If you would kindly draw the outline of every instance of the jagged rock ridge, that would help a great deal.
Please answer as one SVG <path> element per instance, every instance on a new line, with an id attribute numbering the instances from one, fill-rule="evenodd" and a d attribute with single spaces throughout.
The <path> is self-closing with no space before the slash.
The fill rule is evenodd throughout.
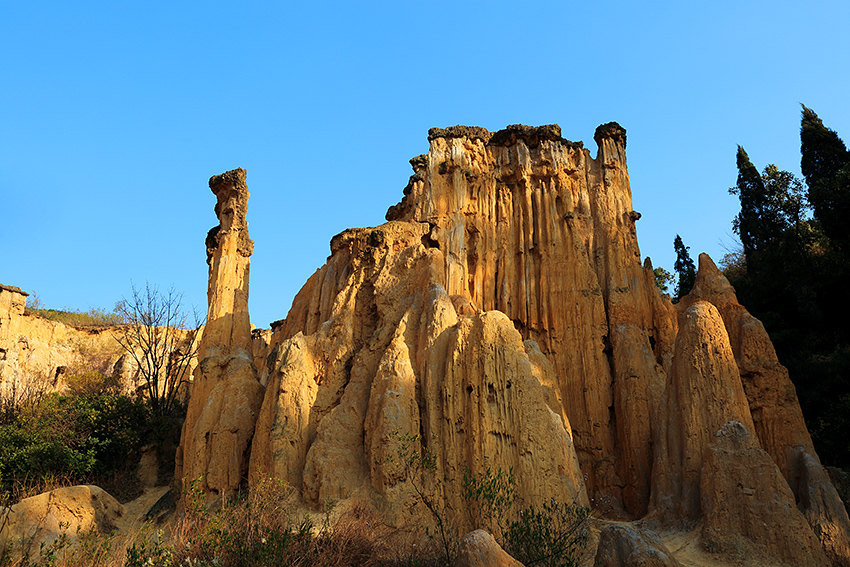
<path id="1" fill-rule="evenodd" d="M 677 307 L 655 289 L 651 264 L 640 262 L 625 154 L 626 132 L 611 122 L 596 129 L 597 157 L 580 145 L 562 139 L 559 126 L 512 126 L 495 134 L 473 126 L 430 130 L 430 152 L 410 160 L 414 170 L 401 201 L 387 212 L 388 223 L 372 229 L 350 229 L 333 238 L 329 260 L 300 290 L 286 319 L 274 324 L 267 360 L 257 359 L 241 379 L 252 392 L 239 420 L 227 419 L 229 435 L 239 440 L 227 460 L 199 453 L 210 478 L 227 477 L 230 489 L 246 473 L 252 483 L 269 474 L 287 479 L 313 507 L 329 499 L 365 498 L 382 508 L 390 521 L 403 523 L 416 517 L 415 498 L 394 455 L 404 438 L 436 457 L 436 469 L 423 474 L 420 482 L 440 499 L 454 523 L 466 529 L 479 527 L 460 497 L 463 472 L 479 474 L 488 468 L 515 471 L 519 504 L 535 504 L 549 498 L 609 501 L 615 518 L 646 520 L 688 530 L 701 522 L 707 542 L 724 542 L 722 511 L 730 499 L 741 519 L 735 527 L 754 550 L 782 564 L 822 564 L 825 554 L 838 566 L 850 562 L 847 517 L 813 450 L 792 387 L 761 326 L 740 305 L 708 257 L 701 257 L 697 286 Z M 186 447 L 211 430 L 191 407 L 183 434 Z M 209 409 L 216 397 L 196 385 L 191 404 Z M 750 488 L 755 479 L 768 479 L 778 492 L 732 494 Z M 211 267 L 211 310 L 221 284 Z M 753 509 L 773 523 L 749 521 Z M 250 459 L 239 457 L 250 438 Z M 229 382 L 229 371 L 221 371 L 220 384 Z M 213 266 L 220 247 L 210 248 Z"/>

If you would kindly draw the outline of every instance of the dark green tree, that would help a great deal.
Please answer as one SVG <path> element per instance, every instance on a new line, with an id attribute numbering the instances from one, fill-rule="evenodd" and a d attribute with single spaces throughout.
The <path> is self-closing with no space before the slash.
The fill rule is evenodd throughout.
<path id="1" fill-rule="evenodd" d="M 801 169 L 809 187 L 809 200 L 812 206 L 815 218 L 819 221 L 826 236 L 833 240 L 839 246 L 846 247 L 850 239 L 850 173 L 850 153 L 836 132 L 826 127 L 814 111 L 803 105 L 801 125 Z"/>
<path id="2" fill-rule="evenodd" d="M 763 237 L 763 229 L 760 221 L 764 207 L 765 186 L 759 172 L 752 163 L 743 147 L 738 145 L 737 157 L 738 179 L 735 187 L 730 189 L 730 193 L 738 195 L 741 203 L 741 210 L 733 221 L 733 229 L 740 237 L 746 262 L 751 265 L 757 249 Z"/>
<path id="3" fill-rule="evenodd" d="M 694 262 L 688 252 L 689 248 L 683 244 L 681 236 L 677 234 L 674 240 L 674 248 L 677 257 L 674 265 L 674 269 L 678 277 L 675 289 L 675 300 L 677 301 L 691 291 L 695 282 L 696 274 L 696 270 Z"/>
<path id="4" fill-rule="evenodd" d="M 757 270 L 764 254 L 775 249 L 778 243 L 789 235 L 800 235 L 800 227 L 807 205 L 804 186 L 800 180 L 790 172 L 780 170 L 775 164 L 768 164 L 760 175 L 742 146 L 738 146 L 737 157 L 738 178 L 736 185 L 729 189 L 730 193 L 739 196 L 742 211 L 733 219 L 733 229 L 740 237 L 746 262 L 752 268 Z M 794 231 L 789 234 L 788 229 L 794 227 Z"/>
<path id="5" fill-rule="evenodd" d="M 742 244 L 744 260 L 752 273 L 758 273 L 778 260 L 780 264 L 792 258 L 798 258 L 805 232 L 802 225 L 807 208 L 807 202 L 803 183 L 791 173 L 779 169 L 775 164 L 768 164 L 760 175 L 742 147 L 738 145 L 737 158 L 738 177 L 736 185 L 728 191 L 738 196 L 741 204 L 741 210 L 733 220 L 733 230 L 739 235 Z"/>

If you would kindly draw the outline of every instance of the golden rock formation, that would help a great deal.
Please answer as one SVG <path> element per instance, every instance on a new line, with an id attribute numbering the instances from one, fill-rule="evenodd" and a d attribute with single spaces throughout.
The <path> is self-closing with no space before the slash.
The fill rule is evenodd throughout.
<path id="1" fill-rule="evenodd" d="M 518 505 L 538 505 L 550 498 L 585 503 L 600 499 L 611 503 L 611 517 L 688 530 L 702 524 L 705 543 L 725 546 L 731 533 L 761 556 L 784 562 L 849 564 L 848 518 L 814 453 L 793 388 L 760 323 L 738 304 L 732 289 L 707 257 L 702 257 L 695 290 L 675 306 L 655 288 L 651 263 L 640 263 L 625 155 L 626 132 L 611 122 L 596 129 L 597 156 L 561 137 L 559 126 L 512 126 L 495 133 L 472 126 L 430 130 L 430 152 L 411 160 L 414 172 L 400 202 L 388 210 L 387 223 L 375 228 L 345 230 L 331 240 L 331 256 L 299 292 L 286 319 L 274 324 L 270 339 L 258 333 L 252 359 L 246 306 L 249 242 L 244 222 L 244 171 L 215 184 L 222 227 L 210 248 L 210 321 L 221 320 L 221 328 L 204 334 L 205 348 L 183 435 L 184 478 L 204 474 L 208 490 L 226 494 L 236 488 L 247 466 L 251 484 L 270 474 L 286 479 L 314 509 L 329 500 L 360 498 L 373 503 L 396 525 L 422 520 L 411 481 L 430 495 L 457 529 L 494 528 L 472 514 L 462 496 L 463 475 L 502 470 L 515 474 Z M 433 466 L 411 472 L 403 454 L 427 456 Z M 764 482 L 751 498 L 735 497 L 735 490 Z M 737 514 L 735 522 L 723 524 L 725 513 Z"/>
<path id="2" fill-rule="evenodd" d="M 211 230 L 207 238 L 207 255 L 209 267 L 208 310 L 206 324 L 201 339 L 198 357 L 200 361 L 194 375 L 193 389 L 177 455 L 176 478 L 187 480 L 200 479 L 204 490 L 225 497 L 234 494 L 247 474 L 248 453 L 264 390 L 259 381 L 252 350 L 252 338 L 248 309 L 248 287 L 250 256 L 253 251 L 253 241 L 249 238 L 246 219 L 248 192 L 245 169 L 237 169 L 210 178 L 209 186 L 218 199 L 214 210 L 221 224 Z"/>

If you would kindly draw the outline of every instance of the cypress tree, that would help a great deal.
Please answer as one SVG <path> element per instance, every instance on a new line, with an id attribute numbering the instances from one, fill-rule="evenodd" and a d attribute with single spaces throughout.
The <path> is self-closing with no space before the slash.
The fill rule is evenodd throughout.
<path id="1" fill-rule="evenodd" d="M 810 187 L 821 180 L 831 177 L 837 173 L 848 161 L 847 149 L 844 143 L 838 136 L 836 132 L 826 127 L 814 111 L 803 105 L 801 125 L 801 170 Z"/>
<path id="2" fill-rule="evenodd" d="M 676 301 L 691 291 L 695 282 L 696 272 L 695 265 L 688 252 L 689 248 L 684 245 L 681 237 L 678 233 L 674 241 L 674 248 L 677 258 L 674 264 L 674 269 L 678 276 L 678 279 L 675 290 L 675 297 Z"/>
<path id="3" fill-rule="evenodd" d="M 738 176 L 736 185 L 728 191 L 740 197 L 741 209 L 733 220 L 733 229 L 741 239 L 745 261 L 750 270 L 758 271 L 763 263 L 771 261 L 767 256 L 774 255 L 787 242 L 795 246 L 799 246 L 796 235 L 806 207 L 803 186 L 799 179 L 789 172 L 780 170 L 773 164 L 767 165 L 761 175 L 752 163 L 743 147 L 738 146 L 737 157 Z M 795 229 L 789 232 L 789 228 Z"/>
<path id="4" fill-rule="evenodd" d="M 747 265 L 752 265 L 755 253 L 763 239 L 760 233 L 762 229 L 761 221 L 765 207 L 765 198 L 766 192 L 763 180 L 758 171 L 752 163 L 743 147 L 739 145 L 736 157 L 737 161 L 738 175 L 736 186 L 729 191 L 739 196 L 742 209 L 733 221 L 733 228 L 741 240 Z"/>
<path id="5" fill-rule="evenodd" d="M 850 172 L 850 155 L 844 143 L 833 130 L 826 127 L 814 111 L 803 106 L 801 125 L 801 169 L 809 187 L 809 201 L 813 209 L 815 217 L 820 223 L 825 235 L 840 245 L 850 242 Z"/>

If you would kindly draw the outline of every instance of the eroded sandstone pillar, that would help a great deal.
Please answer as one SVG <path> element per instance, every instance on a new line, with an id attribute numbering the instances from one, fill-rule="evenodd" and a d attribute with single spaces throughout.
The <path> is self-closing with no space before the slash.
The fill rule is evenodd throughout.
<path id="1" fill-rule="evenodd" d="M 217 200 L 215 211 L 220 223 L 210 231 L 206 241 L 209 276 L 207 322 L 201 339 L 198 365 L 177 456 L 176 476 L 183 481 L 198 481 L 206 493 L 227 497 L 237 490 L 246 474 L 251 440 L 264 389 L 259 381 L 251 352 L 251 333 L 248 304 L 249 271 L 253 242 L 249 237 L 246 216 L 249 195 L 244 168 L 211 177 L 209 185 Z"/>

